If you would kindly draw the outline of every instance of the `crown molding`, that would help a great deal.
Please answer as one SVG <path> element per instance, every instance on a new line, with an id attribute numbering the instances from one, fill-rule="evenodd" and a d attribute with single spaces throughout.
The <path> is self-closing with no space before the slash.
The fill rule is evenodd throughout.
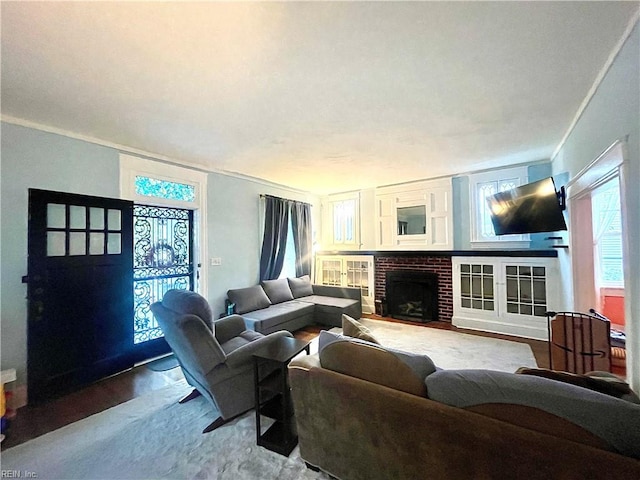
<path id="1" fill-rule="evenodd" d="M 317 195 L 312 192 L 305 191 L 252 176 L 220 169 L 210 168 L 184 160 L 180 160 L 160 154 L 151 152 L 95 137 L 85 135 L 59 128 L 8 115 L 0 114 L 0 120 L 6 123 L 33 129 L 66 137 L 109 148 L 116 150 L 120 153 L 133 155 L 171 165 L 183 167 L 206 173 L 213 173 L 253 182 L 262 185 L 270 187 L 283 189 L 295 193 Z"/>
<path id="2" fill-rule="evenodd" d="M 633 30 L 640 18 L 640 9 L 639 7 L 631 18 L 625 30 L 617 43 L 612 50 L 607 60 L 596 77 L 589 91 L 582 102 L 577 111 L 565 134 L 551 156 L 551 161 L 555 160 L 560 151 L 564 146 L 568 138 L 572 133 L 587 107 L 595 95 L 599 87 L 630 36 Z"/>

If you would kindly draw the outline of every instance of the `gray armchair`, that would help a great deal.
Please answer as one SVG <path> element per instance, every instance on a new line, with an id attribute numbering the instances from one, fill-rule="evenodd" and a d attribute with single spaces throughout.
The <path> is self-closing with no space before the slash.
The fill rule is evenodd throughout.
<path id="1" fill-rule="evenodd" d="M 254 385 L 254 371 L 252 354 L 258 348 L 281 337 L 292 337 L 288 331 L 275 332 L 266 336 L 247 329 L 242 316 L 232 315 L 213 322 L 210 307 L 206 299 L 194 292 L 183 290 L 168 290 L 162 300 L 151 305 L 151 309 L 181 367 L 187 382 L 194 387 L 193 392 L 179 402 L 183 403 L 203 394 L 220 412 L 220 417 L 204 429 L 203 433 L 212 431 L 238 415 L 253 408 L 255 404 Z"/>

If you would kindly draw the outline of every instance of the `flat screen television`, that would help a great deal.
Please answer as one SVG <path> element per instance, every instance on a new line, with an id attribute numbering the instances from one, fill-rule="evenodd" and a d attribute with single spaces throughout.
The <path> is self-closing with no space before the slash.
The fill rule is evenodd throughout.
<path id="1" fill-rule="evenodd" d="M 491 218 L 496 235 L 519 234 L 562 231 L 567 229 L 558 193 L 556 192 L 554 180 L 550 177 L 545 179 L 527 184 L 486 197 L 491 214 Z"/>

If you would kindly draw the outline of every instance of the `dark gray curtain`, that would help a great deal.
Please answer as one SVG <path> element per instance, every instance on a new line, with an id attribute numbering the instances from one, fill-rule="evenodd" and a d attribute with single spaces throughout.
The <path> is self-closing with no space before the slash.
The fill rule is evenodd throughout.
<path id="1" fill-rule="evenodd" d="M 311 275 L 312 261 L 311 215 L 311 205 L 299 202 L 291 202 L 291 219 L 296 259 L 295 266 L 296 276 Z"/>
<path id="2" fill-rule="evenodd" d="M 260 281 L 266 280 L 277 279 L 281 272 L 283 267 L 286 243 L 287 239 L 289 218 L 289 208 L 288 201 L 284 199 L 275 197 L 265 196 L 266 209 L 265 214 L 265 224 L 262 248 L 260 262 Z"/>

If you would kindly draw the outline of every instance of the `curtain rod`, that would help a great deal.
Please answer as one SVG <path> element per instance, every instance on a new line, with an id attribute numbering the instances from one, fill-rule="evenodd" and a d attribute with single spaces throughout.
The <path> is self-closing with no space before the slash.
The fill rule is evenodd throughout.
<path id="1" fill-rule="evenodd" d="M 312 208 L 313 205 L 309 203 L 291 199 L 284 198 L 266 194 L 259 194 L 260 198 L 268 198 L 266 197 L 274 198 L 287 201 L 301 204 L 308 205 Z"/>

